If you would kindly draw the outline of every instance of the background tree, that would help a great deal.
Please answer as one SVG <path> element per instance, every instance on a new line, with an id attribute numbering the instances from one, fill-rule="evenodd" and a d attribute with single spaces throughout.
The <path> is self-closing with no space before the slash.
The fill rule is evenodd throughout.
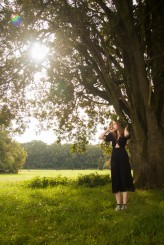
<path id="1" fill-rule="evenodd" d="M 163 101 L 164 85 L 163 81 L 164 47 L 163 41 L 164 7 L 164 1 L 153 0 L 149 1 L 115 0 L 111 1 L 95 0 L 69 1 L 65 0 L 57 1 L 28 1 L 18 0 L 13 3 L 16 10 L 21 13 L 23 23 L 21 27 L 16 28 L 6 24 L 6 20 L 11 12 L 10 4 L 1 10 L 1 15 L 3 26 L 1 37 L 3 44 L 1 51 L 2 55 L 1 80 L 3 91 L 9 87 L 14 95 L 16 88 L 21 94 L 15 104 L 19 104 L 25 98 L 21 95 L 25 89 L 35 89 L 35 94 L 31 94 L 34 115 L 48 120 L 51 126 L 59 129 L 61 139 L 70 138 L 68 132 L 72 132 L 71 139 L 76 141 L 80 138 L 88 139 L 90 134 L 94 135 L 96 123 L 105 122 L 104 117 L 110 116 L 109 109 L 112 104 L 117 114 L 130 124 L 129 128 L 131 132 L 131 152 L 133 157 L 134 177 L 139 186 L 163 186 L 164 167 L 163 162 L 164 155 L 163 142 L 163 122 L 164 118 Z M 28 56 L 28 49 L 34 40 L 46 43 L 50 50 L 48 58 L 42 65 L 33 63 Z M 38 83 L 31 83 L 34 79 L 32 74 L 41 71 L 43 76 Z M 16 62 L 13 62 L 13 51 L 17 47 L 19 51 L 16 57 Z M 14 109 L 13 98 L 5 102 L 12 104 Z M 55 126 L 52 119 L 59 118 Z M 84 114 L 80 111 L 80 107 L 84 109 Z M 14 43 L 11 38 L 14 32 Z"/>
<path id="2" fill-rule="evenodd" d="M 11 121 L 14 117 L 13 113 L 10 110 L 7 105 L 3 104 L 5 105 L 1 105 L 0 110 L 0 173 L 10 172 L 13 173 L 18 173 L 18 172 L 23 166 L 25 162 L 26 158 L 26 153 L 19 143 L 16 142 L 12 140 L 10 132 L 11 122 Z"/>
<path id="3" fill-rule="evenodd" d="M 22 144 L 23 147 L 27 153 L 27 157 L 24 168 L 32 169 L 35 168 L 35 169 L 42 168 L 49 168 L 45 166 L 48 164 L 51 164 L 49 163 L 49 159 L 47 159 L 48 155 L 47 150 L 47 144 L 41 141 L 33 141 L 28 143 Z"/>
<path id="4" fill-rule="evenodd" d="M 77 153 L 71 154 L 70 150 L 71 146 L 70 144 L 62 144 L 62 145 L 54 143 L 50 145 L 45 144 L 44 142 L 38 141 L 33 141 L 28 143 L 22 144 L 23 147 L 27 153 L 27 158 L 25 163 L 24 168 L 29 169 L 98 169 L 98 159 L 103 156 L 103 153 L 99 145 L 87 145 L 86 149 L 85 154 Z"/>
<path id="5" fill-rule="evenodd" d="M 24 149 L 16 142 L 14 142 L 8 134 L 7 131 L 1 130 L 0 131 L 0 169 L 0 173 L 18 173 L 18 172 L 23 166 L 25 162 L 26 158 L 26 153 Z"/>
<path id="6" fill-rule="evenodd" d="M 103 157 L 101 155 L 98 160 L 98 166 L 99 170 L 103 170 L 105 161 Z"/>

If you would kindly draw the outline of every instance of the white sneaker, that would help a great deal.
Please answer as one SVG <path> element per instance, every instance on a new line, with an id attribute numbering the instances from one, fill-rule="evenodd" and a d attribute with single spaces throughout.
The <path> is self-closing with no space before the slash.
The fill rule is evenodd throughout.
<path id="1" fill-rule="evenodd" d="M 122 204 L 124 205 L 121 207 L 121 210 L 123 210 L 127 209 L 127 205 L 126 204 Z"/>
<path id="2" fill-rule="evenodd" d="M 121 204 L 117 204 L 116 208 L 114 209 L 117 211 L 121 210 Z"/>

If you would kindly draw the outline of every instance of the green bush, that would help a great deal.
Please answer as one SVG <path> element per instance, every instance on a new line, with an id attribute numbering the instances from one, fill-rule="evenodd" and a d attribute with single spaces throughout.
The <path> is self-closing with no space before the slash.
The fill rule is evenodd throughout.
<path id="1" fill-rule="evenodd" d="M 77 179 L 73 180 L 71 180 L 66 177 L 58 176 L 54 178 L 52 177 L 39 177 L 39 176 L 27 181 L 25 181 L 25 185 L 26 187 L 35 188 L 42 188 L 53 187 L 59 185 L 65 185 L 74 184 L 77 186 L 93 187 L 100 186 L 110 183 L 111 180 L 110 179 L 109 175 L 100 175 L 96 173 L 92 173 L 94 174 L 80 175 L 79 175 Z"/>
<path id="2" fill-rule="evenodd" d="M 93 174 L 85 175 L 79 175 L 77 179 L 77 185 L 81 186 L 92 187 L 101 186 L 107 184 L 111 182 L 110 176 L 108 175 L 100 175 L 96 173 L 91 173 Z"/>
<path id="3" fill-rule="evenodd" d="M 68 179 L 65 177 L 58 176 L 54 178 L 52 177 L 36 177 L 31 180 L 26 181 L 25 184 L 27 187 L 34 188 L 45 188 L 50 186 L 51 187 L 59 185 L 64 185 L 68 184 Z"/>

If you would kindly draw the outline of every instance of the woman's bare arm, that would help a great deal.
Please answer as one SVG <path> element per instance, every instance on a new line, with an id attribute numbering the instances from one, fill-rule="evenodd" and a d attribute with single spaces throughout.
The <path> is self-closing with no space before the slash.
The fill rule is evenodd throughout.
<path id="1" fill-rule="evenodd" d="M 102 139 L 100 140 L 105 139 L 105 135 L 109 133 L 110 131 L 111 133 L 111 129 L 109 128 L 107 128 L 104 132 L 100 134 L 99 139 Z"/>
<path id="2" fill-rule="evenodd" d="M 127 128 L 129 127 L 127 125 L 124 130 L 124 136 L 127 137 L 129 136 L 129 132 Z"/>

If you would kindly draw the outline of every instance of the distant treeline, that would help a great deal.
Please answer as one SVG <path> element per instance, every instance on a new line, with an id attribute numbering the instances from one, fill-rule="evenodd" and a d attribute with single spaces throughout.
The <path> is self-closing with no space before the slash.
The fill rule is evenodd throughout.
<path id="1" fill-rule="evenodd" d="M 27 153 L 27 157 L 26 160 L 24 167 L 26 169 L 99 169 L 97 168 L 102 169 L 105 167 L 107 167 L 106 164 L 108 162 L 104 155 L 100 145 L 88 145 L 85 153 L 81 154 L 77 153 L 71 154 L 70 151 L 71 145 L 69 144 L 65 144 L 61 145 L 56 143 L 49 145 L 41 141 L 33 141 L 28 143 L 22 144 L 22 145 Z"/>

